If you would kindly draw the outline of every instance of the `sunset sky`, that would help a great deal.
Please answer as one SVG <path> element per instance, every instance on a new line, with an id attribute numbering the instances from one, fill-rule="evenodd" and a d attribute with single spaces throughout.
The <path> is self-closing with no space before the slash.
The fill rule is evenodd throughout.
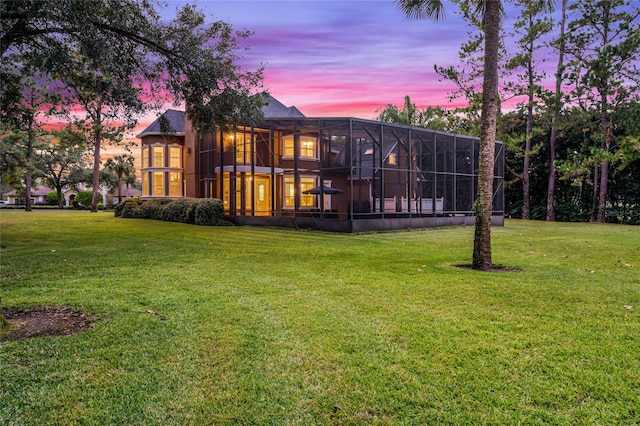
<path id="1" fill-rule="evenodd" d="M 248 29 L 255 33 L 249 40 L 250 50 L 243 53 L 242 63 L 248 70 L 255 69 L 261 64 L 265 66 L 264 83 L 269 92 L 287 106 L 296 105 L 306 116 L 350 116 L 371 119 L 377 115 L 376 110 L 389 103 L 401 105 L 406 94 L 420 107 L 439 105 L 453 108 L 446 97 L 454 88 L 452 83 L 438 80 L 433 65 L 446 66 L 457 63 L 459 46 L 467 37 L 467 31 L 460 17 L 454 13 L 455 7 L 449 3 L 446 19 L 436 23 L 428 20 L 408 21 L 391 0 L 207 0 L 196 2 L 213 20 L 223 20 L 232 24 L 236 29 Z M 162 15 L 168 18 L 174 16 L 177 7 L 184 5 L 184 1 L 170 0 Z"/>

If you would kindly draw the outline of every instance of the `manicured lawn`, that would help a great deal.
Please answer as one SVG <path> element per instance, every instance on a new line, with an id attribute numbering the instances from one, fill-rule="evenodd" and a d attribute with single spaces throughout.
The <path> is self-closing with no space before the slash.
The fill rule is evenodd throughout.
<path id="1" fill-rule="evenodd" d="M 640 424 L 640 227 L 507 221 L 505 228 L 494 228 L 494 261 L 523 272 L 485 273 L 456 268 L 455 264 L 470 263 L 473 229 L 468 227 L 375 234 L 345 235 L 249 227 L 201 227 L 153 221 L 114 218 L 112 213 L 1 211 L 0 297 L 3 308 L 63 305 L 97 315 L 91 330 L 65 337 L 46 337 L 0 343 L 0 424 L 85 424 L 89 425 L 132 424 L 173 425 L 232 424 L 259 425 L 362 424 Z"/>

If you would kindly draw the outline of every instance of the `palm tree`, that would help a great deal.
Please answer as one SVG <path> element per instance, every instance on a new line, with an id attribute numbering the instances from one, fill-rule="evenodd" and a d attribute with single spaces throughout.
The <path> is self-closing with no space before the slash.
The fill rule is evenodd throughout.
<path id="1" fill-rule="evenodd" d="M 112 158 L 108 159 L 105 164 L 105 168 L 111 171 L 116 174 L 117 178 L 118 192 L 118 203 L 122 202 L 121 189 L 122 181 L 124 176 L 129 176 L 135 173 L 134 160 L 133 156 L 125 155 L 117 155 Z"/>
<path id="2" fill-rule="evenodd" d="M 420 126 L 420 115 L 416 105 L 411 102 L 410 96 L 406 95 L 404 99 L 405 103 L 403 109 L 399 109 L 396 105 L 389 104 L 381 110 L 377 119 L 380 121 L 415 126 Z"/>
<path id="3" fill-rule="evenodd" d="M 501 0 L 475 0 L 478 10 L 482 15 L 482 30 L 484 34 L 484 65 L 482 106 L 477 198 L 475 204 L 475 230 L 472 268 L 480 270 L 493 270 L 491 243 L 491 223 L 492 211 L 495 145 L 495 137 L 499 97 L 498 92 L 498 62 L 499 40 L 501 25 L 502 5 Z M 395 0 L 400 10 L 410 19 L 417 19 L 430 18 L 434 20 L 438 20 L 444 17 L 444 8 L 442 0 Z"/>

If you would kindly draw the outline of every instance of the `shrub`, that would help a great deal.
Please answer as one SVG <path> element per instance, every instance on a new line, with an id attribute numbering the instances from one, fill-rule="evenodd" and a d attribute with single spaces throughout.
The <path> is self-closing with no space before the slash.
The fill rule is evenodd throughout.
<path id="1" fill-rule="evenodd" d="M 114 207 L 114 213 L 115 217 L 121 217 L 121 214 L 126 202 L 121 202 Z"/>
<path id="2" fill-rule="evenodd" d="M 184 223 L 195 223 L 195 211 L 198 199 L 184 198 L 173 201 L 163 207 L 163 220 L 168 221 Z"/>
<path id="3" fill-rule="evenodd" d="M 75 200 L 80 206 L 85 208 L 90 207 L 92 202 L 93 192 L 92 190 L 86 190 L 82 191 L 79 191 L 75 198 Z"/>
<path id="4" fill-rule="evenodd" d="M 97 209 L 100 210 L 104 210 L 104 204 L 101 202 L 99 202 L 97 206 Z"/>
<path id="5" fill-rule="evenodd" d="M 195 213 L 195 224 L 197 225 L 220 226 L 225 224 L 224 215 L 224 209 L 222 201 L 219 199 L 199 199 L 196 204 Z"/>
<path id="6" fill-rule="evenodd" d="M 120 203 L 124 204 L 119 217 L 126 218 L 141 218 L 141 200 L 137 197 L 133 197 L 122 203 Z"/>
<path id="7" fill-rule="evenodd" d="M 156 199 L 154 200 L 145 201 L 141 206 L 141 217 L 150 219 L 163 220 L 163 207 L 170 203 L 174 200 L 164 199 Z"/>
<path id="8" fill-rule="evenodd" d="M 58 205 L 58 198 L 57 191 L 52 191 L 47 193 L 45 198 L 48 205 Z"/>

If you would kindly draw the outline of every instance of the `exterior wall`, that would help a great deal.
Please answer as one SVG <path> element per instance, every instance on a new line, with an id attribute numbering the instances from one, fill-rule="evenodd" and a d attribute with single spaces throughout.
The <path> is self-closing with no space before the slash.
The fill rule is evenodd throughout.
<path id="1" fill-rule="evenodd" d="M 198 155 L 199 151 L 198 138 L 199 136 L 197 131 L 193 127 L 190 120 L 186 119 L 185 124 L 184 149 L 183 155 L 185 167 L 184 173 L 186 185 L 185 186 L 185 196 L 197 198 L 202 196 L 199 190 L 199 177 Z"/>

